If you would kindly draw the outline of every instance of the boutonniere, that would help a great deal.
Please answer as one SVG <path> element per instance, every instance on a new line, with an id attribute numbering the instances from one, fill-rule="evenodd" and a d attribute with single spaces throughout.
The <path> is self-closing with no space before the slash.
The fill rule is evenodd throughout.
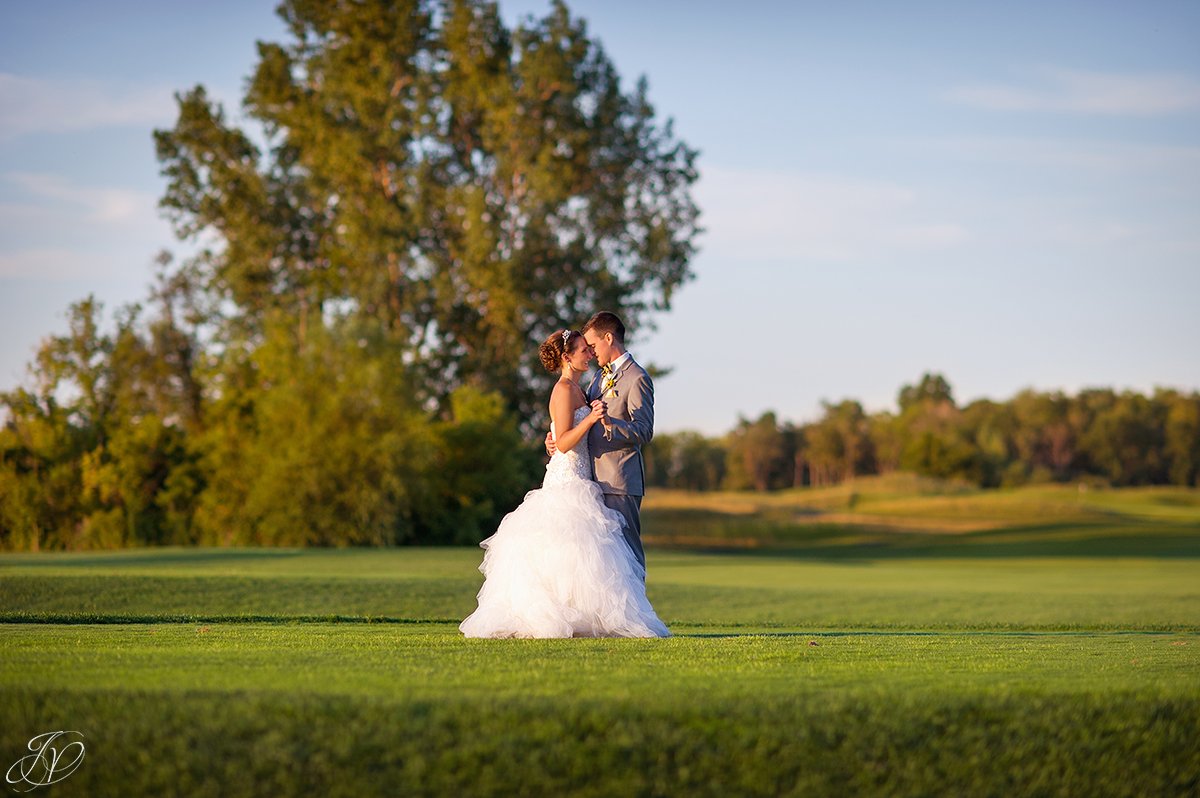
<path id="1" fill-rule="evenodd" d="M 604 376 L 602 383 L 602 396 L 606 398 L 619 396 L 615 387 L 617 374 L 606 367 L 603 371 Z"/>

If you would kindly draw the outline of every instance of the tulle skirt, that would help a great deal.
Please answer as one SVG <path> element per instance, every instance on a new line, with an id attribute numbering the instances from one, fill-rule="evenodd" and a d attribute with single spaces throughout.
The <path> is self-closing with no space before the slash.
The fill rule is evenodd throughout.
<path id="1" fill-rule="evenodd" d="M 503 519 L 495 534 L 479 544 L 486 550 L 480 568 L 486 579 L 478 595 L 478 608 L 459 625 L 466 637 L 566 638 L 571 637 L 666 637 L 670 634 L 647 600 L 644 585 L 645 571 L 623 539 L 621 515 L 603 504 L 600 488 L 592 481 L 578 479 L 529 492 L 521 505 Z"/>

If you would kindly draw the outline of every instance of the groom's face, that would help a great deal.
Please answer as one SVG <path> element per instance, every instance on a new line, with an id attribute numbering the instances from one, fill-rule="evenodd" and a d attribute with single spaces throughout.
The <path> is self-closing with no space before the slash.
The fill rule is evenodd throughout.
<path id="1" fill-rule="evenodd" d="M 596 358 L 598 365 L 603 366 L 607 365 L 615 359 L 615 350 L 612 344 L 612 334 L 599 334 L 594 330 L 588 330 L 584 335 L 586 342 L 591 348 Z"/>

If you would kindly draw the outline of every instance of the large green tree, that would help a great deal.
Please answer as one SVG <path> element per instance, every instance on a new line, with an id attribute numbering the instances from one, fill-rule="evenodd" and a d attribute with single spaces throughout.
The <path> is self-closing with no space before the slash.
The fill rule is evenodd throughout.
<path id="1" fill-rule="evenodd" d="M 215 244 L 194 261 L 196 280 L 220 301 L 219 337 L 227 347 L 256 346 L 268 319 L 288 318 L 301 347 L 313 325 L 337 316 L 368 320 L 393 341 L 422 399 L 449 412 L 449 397 L 458 386 L 471 383 L 500 390 L 510 408 L 531 421 L 542 410 L 547 382 L 537 365 L 536 342 L 560 326 L 577 326 L 595 309 L 617 310 L 634 332 L 652 323 L 652 312 L 668 308 L 674 291 L 688 279 L 698 214 L 690 194 L 697 155 L 657 119 L 643 82 L 627 91 L 602 48 L 560 1 L 544 17 L 509 29 L 493 3 L 470 0 L 427 2 L 289 0 L 278 9 L 291 34 L 289 42 L 259 44 L 259 61 L 245 95 L 244 111 L 265 133 L 266 148 L 233 124 L 200 86 L 179 96 L 180 117 L 174 128 L 156 133 L 158 152 L 169 186 L 163 201 L 182 237 L 215 237 Z"/>

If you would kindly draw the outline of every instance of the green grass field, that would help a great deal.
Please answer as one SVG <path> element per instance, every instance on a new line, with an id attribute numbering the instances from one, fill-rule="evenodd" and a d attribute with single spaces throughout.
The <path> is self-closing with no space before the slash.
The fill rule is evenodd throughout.
<path id="1" fill-rule="evenodd" d="M 478 549 L 308 550 L 150 550 L 0 555 L 0 766 L 19 759 L 30 736 L 54 729 L 78 729 L 86 738 L 87 758 L 52 794 L 97 795 L 1196 795 L 1200 779 L 1200 491 L 1102 491 L 1050 487 L 987 493 L 894 478 L 834 489 L 770 495 L 651 495 L 645 509 L 650 598 L 676 636 L 666 640 L 481 641 L 461 639 L 455 625 L 475 606 Z"/>

